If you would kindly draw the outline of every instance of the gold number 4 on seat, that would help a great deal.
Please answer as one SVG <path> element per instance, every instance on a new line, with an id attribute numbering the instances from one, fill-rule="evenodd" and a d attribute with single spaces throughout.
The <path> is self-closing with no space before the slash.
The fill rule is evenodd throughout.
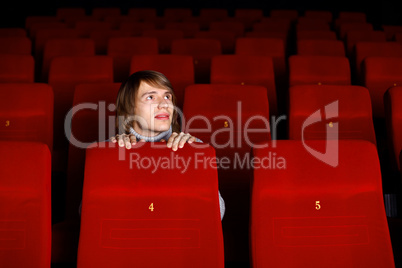
<path id="1" fill-rule="evenodd" d="M 149 211 L 150 209 L 152 213 L 154 210 L 154 206 L 152 202 L 149 207 Z"/>

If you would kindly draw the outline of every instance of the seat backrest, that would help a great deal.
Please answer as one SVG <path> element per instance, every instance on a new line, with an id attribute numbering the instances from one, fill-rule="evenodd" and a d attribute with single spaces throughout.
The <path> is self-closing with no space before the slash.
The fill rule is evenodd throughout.
<path id="1" fill-rule="evenodd" d="M 26 83 L 30 83 L 34 82 L 34 60 L 33 56 L 29 55 L 20 55 L 0 54 L 0 83 L 13 83 L 17 82 Z"/>
<path id="2" fill-rule="evenodd" d="M 251 205 L 251 251 L 254 267 L 328 267 L 333 268 L 346 266 L 353 267 L 395 267 L 383 198 L 380 166 L 376 146 L 370 142 L 357 140 L 321 141 L 311 141 L 305 144 L 300 141 L 292 141 L 280 140 L 266 148 L 254 149 L 254 156 L 261 164 L 254 167 L 254 174 Z M 381 244 L 381 251 L 377 250 Z"/>
<path id="3" fill-rule="evenodd" d="M 32 142 L 8 142 L 0 141 L 0 155 L 4 156 L 0 164 L 0 175 L 1 179 L 0 192 L 0 262 L 3 267 L 17 268 L 18 267 L 50 267 L 51 263 L 51 157 L 48 147 L 44 144 Z"/>
<path id="4" fill-rule="evenodd" d="M 0 140 L 40 142 L 46 144 L 51 152 L 53 147 L 53 104 L 54 100 L 52 88 L 49 85 L 40 83 L 0 83 L 0 119 L 1 123 Z"/>
<path id="5" fill-rule="evenodd" d="M 32 44 L 31 40 L 27 37 L 0 37 L 0 54 L 8 54 L 27 55 L 31 55 L 32 53 Z"/>
<path id="6" fill-rule="evenodd" d="M 90 264 L 99 267 L 110 267 L 110 263 L 122 267 L 138 266 L 143 267 L 187 267 L 190 262 L 192 267 L 224 267 L 223 242 L 218 195 L 218 182 L 216 166 L 208 165 L 204 168 L 201 164 L 197 165 L 197 159 L 216 159 L 213 148 L 204 144 L 199 148 L 190 143 L 175 153 L 164 144 L 150 143 L 140 143 L 130 150 L 109 147 L 110 143 L 105 143 L 87 149 L 86 154 L 85 174 L 78 259 L 78 268 L 85 267 Z M 171 157 L 188 161 L 187 167 L 170 162 Z M 165 161 L 165 164 L 158 166 L 151 163 L 152 159 L 157 162 Z M 119 154 L 125 158 L 120 158 Z"/>
<path id="7" fill-rule="evenodd" d="M 297 55 L 311 55 L 334 56 L 346 56 L 345 53 L 344 43 L 342 41 L 336 40 L 298 40 L 297 43 Z"/>
<path id="8" fill-rule="evenodd" d="M 296 32 L 297 41 L 298 40 L 337 40 L 337 37 L 335 32 L 333 31 L 313 30 L 300 30 Z"/>
<path id="9" fill-rule="evenodd" d="M 302 85 L 289 88 L 289 139 L 307 140 L 320 139 L 359 139 L 369 141 L 376 145 L 376 139 L 372 117 L 372 113 L 370 95 L 367 89 L 361 86 L 347 85 Z"/>

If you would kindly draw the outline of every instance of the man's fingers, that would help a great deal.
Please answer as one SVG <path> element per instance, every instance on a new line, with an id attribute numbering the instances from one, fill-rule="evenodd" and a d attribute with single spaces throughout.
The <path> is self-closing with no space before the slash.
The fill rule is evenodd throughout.
<path id="1" fill-rule="evenodd" d="M 171 148 L 174 140 L 176 136 L 180 135 L 179 134 L 175 132 L 173 132 L 171 136 L 169 138 L 167 143 L 167 147 L 170 148 Z"/>
<path id="2" fill-rule="evenodd" d="M 174 140 L 172 146 L 173 151 L 176 151 L 178 149 L 178 145 L 180 141 L 185 134 L 182 131 Z"/>
<path id="3" fill-rule="evenodd" d="M 187 142 L 190 143 L 192 143 L 196 141 L 196 137 L 192 136 L 191 136 Z"/>
<path id="4" fill-rule="evenodd" d="M 131 144 L 134 145 L 136 144 L 136 139 L 135 135 L 131 135 L 129 136 Z"/>
<path id="5" fill-rule="evenodd" d="M 187 134 L 184 135 L 179 142 L 179 148 L 183 148 L 184 144 L 190 139 L 191 135 L 187 133 Z"/>

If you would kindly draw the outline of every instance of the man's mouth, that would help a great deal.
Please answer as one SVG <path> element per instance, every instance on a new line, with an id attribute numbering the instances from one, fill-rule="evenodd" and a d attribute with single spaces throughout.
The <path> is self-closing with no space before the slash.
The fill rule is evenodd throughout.
<path id="1" fill-rule="evenodd" d="M 162 113 L 157 115 L 156 114 L 155 119 L 162 120 L 169 120 L 170 115 L 167 113 Z"/>

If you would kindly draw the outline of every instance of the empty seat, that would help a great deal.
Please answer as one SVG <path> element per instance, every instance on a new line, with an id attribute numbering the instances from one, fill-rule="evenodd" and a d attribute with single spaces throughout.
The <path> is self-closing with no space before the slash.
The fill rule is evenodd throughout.
<path id="1" fill-rule="evenodd" d="M 247 29 L 251 28 L 251 27 L 255 22 L 260 21 L 263 17 L 263 9 L 257 9 L 259 8 L 254 9 L 238 8 L 237 7 L 234 11 L 234 18 L 235 18 L 242 22 L 246 28 Z"/>
<path id="2" fill-rule="evenodd" d="M 311 55 L 334 56 L 346 56 L 345 53 L 344 44 L 342 41 L 336 40 L 298 40 L 297 43 L 297 55 Z"/>
<path id="3" fill-rule="evenodd" d="M 113 37 L 109 39 L 107 51 L 107 55 L 113 57 L 114 65 L 114 81 L 121 82 L 126 79 L 129 75 L 130 69 L 131 56 L 136 55 L 153 55 L 158 54 L 158 42 L 156 38 L 140 37 Z"/>
<path id="4" fill-rule="evenodd" d="M 183 31 L 179 30 L 169 29 L 164 29 L 162 30 L 144 30 L 142 36 L 147 37 L 152 37 L 157 39 L 158 43 L 159 53 L 168 54 L 171 52 L 171 45 L 174 40 L 183 39 L 184 35 Z"/>
<path id="5" fill-rule="evenodd" d="M 0 262 L 3 267 L 15 268 L 22 267 L 50 267 L 51 257 L 51 159 L 49 150 L 45 144 L 29 142 L 0 142 L 0 154 L 4 156 L 1 162 L 0 171 L 1 182 L 0 187 L 0 201 L 2 205 L 0 208 L 0 239 L 1 243 L 0 252 Z"/>
<path id="6" fill-rule="evenodd" d="M 347 55 L 352 59 L 356 56 L 354 55 L 353 55 L 355 44 L 358 42 L 386 42 L 386 37 L 384 32 L 382 31 L 348 31 L 346 34 L 346 45 Z"/>
<path id="7" fill-rule="evenodd" d="M 90 32 L 96 30 L 105 30 L 105 31 L 113 29 L 111 23 L 102 21 L 84 21 L 80 20 L 75 23 L 75 27 L 74 28 L 79 32 L 79 36 L 85 38 L 89 37 Z"/>
<path id="8" fill-rule="evenodd" d="M 27 37 L 27 33 L 26 29 L 22 28 L 15 27 L 11 28 L 6 28 L 2 27 L 4 28 L 0 28 L 0 37 Z"/>
<path id="9" fill-rule="evenodd" d="M 291 28 L 291 21 L 290 19 L 280 18 L 264 18 L 259 22 L 257 22 L 253 24 L 252 30 L 255 31 L 277 31 L 286 32 L 288 33 Z"/>
<path id="10" fill-rule="evenodd" d="M 0 54 L 8 54 L 27 55 L 31 55 L 32 53 L 32 44 L 31 40 L 27 37 L 0 37 Z"/>
<path id="11" fill-rule="evenodd" d="M 84 38 L 75 38 L 77 39 L 70 38 L 72 39 L 52 39 L 47 41 L 44 48 L 42 67 L 42 81 L 47 81 L 48 75 L 49 70 L 51 62 L 55 57 L 62 56 L 95 56 L 95 50 L 94 41 L 90 39 Z"/>
<path id="12" fill-rule="evenodd" d="M 53 147 L 53 106 L 54 98 L 52 88 L 46 84 L 38 83 L 0 83 L 0 119 L 1 123 L 0 140 L 15 141 L 23 141 L 36 142 L 46 144 L 51 152 Z"/>
<path id="13" fill-rule="evenodd" d="M 67 24 L 69 28 L 75 28 L 77 23 L 78 22 L 83 23 L 81 22 L 93 23 L 100 22 L 99 20 L 91 16 L 70 16 L 72 17 L 68 17 L 63 20 L 65 24 Z M 85 27 L 87 27 L 86 25 Z"/>
<path id="14" fill-rule="evenodd" d="M 182 124 L 184 131 L 188 132 L 213 146 L 216 151 L 217 158 L 224 163 L 218 170 L 220 190 L 227 204 L 232 204 L 227 208 L 223 222 L 223 226 L 225 245 L 225 261 L 230 262 L 248 262 L 248 227 L 250 182 L 253 170 L 246 164 L 250 156 L 250 148 L 259 142 L 267 141 L 271 139 L 269 121 L 269 107 L 266 89 L 262 86 L 240 85 L 206 84 L 208 85 L 192 85 L 186 88 L 185 98 L 183 111 L 185 119 Z M 258 130 L 252 132 L 248 130 Z"/>
<path id="15" fill-rule="evenodd" d="M 366 14 L 363 12 L 358 12 L 344 11 L 340 11 L 338 15 L 338 19 L 341 21 L 356 22 L 366 22 Z"/>
<path id="16" fill-rule="evenodd" d="M 16 82 L 29 83 L 34 82 L 34 60 L 33 56 L 29 55 L 18 55 L 0 54 L 0 83 L 11 83 Z"/>
<path id="17" fill-rule="evenodd" d="M 275 145 L 269 144 L 269 147 L 253 150 L 255 158 L 262 163 L 254 171 L 251 212 L 250 241 L 253 267 L 329 267 L 333 268 L 342 267 L 395 267 L 383 199 L 381 173 L 376 146 L 369 142 L 357 140 L 342 140 L 338 141 L 311 141 L 305 144 L 300 141 L 277 141 Z M 326 147 L 325 154 L 320 152 Z M 381 251 L 377 250 L 381 244 Z"/>
<path id="18" fill-rule="evenodd" d="M 265 56 L 228 55 L 223 55 L 219 56 L 213 56 L 211 64 L 211 84 L 230 84 L 253 85 L 263 86 L 267 89 L 267 93 L 271 115 L 278 115 L 277 110 L 277 103 L 275 82 L 273 62 L 271 57 Z"/>
<path id="19" fill-rule="evenodd" d="M 364 62 L 363 70 L 364 82 L 364 86 L 368 88 L 371 96 L 373 110 L 373 114 L 375 118 L 384 118 L 384 95 L 388 88 L 396 86 L 402 84 L 402 57 L 368 57 Z"/>
<path id="20" fill-rule="evenodd" d="M 64 20 L 69 17 L 83 17 L 87 14 L 85 14 L 85 9 L 80 7 L 75 7 L 71 8 L 67 7 L 60 7 L 56 9 L 56 17 L 60 20 Z"/>
<path id="21" fill-rule="evenodd" d="M 402 48 L 400 44 L 396 42 L 366 42 L 362 41 L 355 44 L 355 60 L 356 74 L 358 78 L 360 83 L 362 82 L 362 66 L 367 57 L 372 57 L 402 57 Z"/>
<path id="22" fill-rule="evenodd" d="M 337 37 L 335 32 L 334 31 L 312 30 L 301 30 L 296 32 L 296 36 L 297 40 L 337 40 Z"/>
<path id="23" fill-rule="evenodd" d="M 39 22 L 44 22 L 49 23 L 60 22 L 60 20 L 55 16 L 26 16 L 25 21 L 25 28 L 29 33 L 30 27 L 31 29 L 32 24 Z"/>
<path id="24" fill-rule="evenodd" d="M 200 11 L 199 16 L 202 17 L 206 17 L 211 18 L 215 20 L 223 20 L 227 18 L 228 16 L 228 10 L 224 8 L 201 8 Z"/>
<path id="25" fill-rule="evenodd" d="M 299 17 L 296 24 L 296 30 L 330 30 L 330 26 L 328 22 L 325 19 L 313 18 Z"/>
<path id="26" fill-rule="evenodd" d="M 133 36 L 141 36 L 145 30 L 155 30 L 155 23 L 149 22 L 124 22 L 120 23 L 118 28 L 121 30 L 127 31 L 131 31 Z"/>
<path id="27" fill-rule="evenodd" d="M 392 87 L 387 90 L 384 96 L 385 116 L 386 125 L 387 129 L 388 145 L 389 147 L 391 167 L 393 171 L 398 170 L 400 171 L 400 165 L 399 156 L 401 155 L 402 147 L 402 109 L 401 111 L 402 106 L 400 104 L 402 100 L 402 86 L 395 86 L 397 87 Z"/>
<path id="28" fill-rule="evenodd" d="M 46 41 L 50 40 L 51 39 L 64 38 L 62 39 L 71 38 L 77 38 L 79 37 L 79 33 L 76 29 L 67 29 L 41 29 L 37 31 L 34 44 L 35 50 L 34 48 L 35 54 L 34 54 L 36 59 L 42 61 L 43 57 L 43 51 Z"/>
<path id="29" fill-rule="evenodd" d="M 245 26 L 242 22 L 234 21 L 216 21 L 210 23 L 209 30 L 214 31 L 223 31 L 234 32 L 236 36 L 236 37 L 240 37 L 244 35 L 245 30 Z"/>
<path id="30" fill-rule="evenodd" d="M 37 23 L 33 23 L 29 30 L 29 36 L 33 41 L 36 37 L 36 33 L 41 29 L 66 29 L 70 26 L 68 24 L 61 22 L 35 22 Z"/>
<path id="31" fill-rule="evenodd" d="M 147 19 L 151 18 L 155 18 L 157 17 L 157 13 L 156 8 L 129 8 L 128 11 L 128 16 L 134 17 L 135 18 L 139 21 L 144 21 Z"/>
<path id="32" fill-rule="evenodd" d="M 341 40 L 345 40 L 347 32 L 350 31 L 357 31 L 355 30 L 362 31 L 373 31 L 373 25 L 369 23 L 359 22 L 344 22 L 339 25 L 339 29 L 338 31 L 339 37 Z"/>
<path id="33" fill-rule="evenodd" d="M 199 23 L 193 22 L 169 22 L 165 24 L 165 29 L 173 29 L 180 30 L 183 32 L 184 38 L 193 38 L 198 31 L 200 30 L 200 26 Z"/>
<path id="34" fill-rule="evenodd" d="M 333 16 L 332 12 L 331 11 L 319 10 L 307 10 L 304 12 L 304 16 L 310 18 L 314 18 L 325 19 L 328 23 L 332 22 Z"/>
<path id="35" fill-rule="evenodd" d="M 218 40 L 212 39 L 198 39 L 195 38 L 191 39 L 185 39 L 175 40 L 172 42 L 172 46 L 171 53 L 177 55 L 187 55 L 192 56 L 194 61 L 195 81 L 197 83 L 209 83 L 210 79 L 210 66 L 212 57 L 218 55 L 222 54 L 221 44 Z"/>
<path id="36" fill-rule="evenodd" d="M 215 154 L 212 147 L 197 148 L 193 145 L 188 145 L 174 153 L 176 157 L 187 160 L 189 165 L 185 172 L 182 166 L 174 165 L 170 168 L 146 168 L 141 164 L 144 159 L 164 160 L 173 156 L 170 148 L 153 148 L 151 143 L 138 144 L 133 150 L 124 150 L 125 160 L 118 159 L 119 149 L 101 143 L 98 147 L 94 146 L 86 150 L 86 159 L 80 236 L 77 268 L 93 265 L 100 267 L 110 267 L 111 261 L 115 266 L 128 267 L 132 266 L 147 267 L 186 267 L 190 264 L 194 267 L 224 267 L 224 255 L 218 193 L 218 182 L 216 165 L 208 165 L 204 168 L 196 163 L 197 158 L 212 159 L 207 161 L 215 162 Z M 169 179 L 161 181 L 161 176 Z"/>
<path id="37" fill-rule="evenodd" d="M 289 86 L 300 85 L 304 85 L 308 84 L 313 85 L 351 85 L 351 76 L 349 62 L 348 58 L 336 56 L 304 56 L 294 55 L 289 57 Z"/>
<path id="38" fill-rule="evenodd" d="M 179 22 L 186 18 L 191 17 L 192 17 L 192 10 L 189 8 L 165 8 L 163 13 L 163 17 L 173 19 L 173 21 L 178 22 Z"/>
<path id="39" fill-rule="evenodd" d="M 298 11 L 293 9 L 272 9 L 270 12 L 270 17 L 275 18 L 284 18 L 289 19 L 292 21 L 296 21 L 298 17 Z"/>
<path id="40" fill-rule="evenodd" d="M 116 135 L 115 122 L 116 110 L 110 108 L 115 105 L 118 91 L 120 87 L 120 83 L 86 83 L 77 85 L 74 94 L 71 123 L 71 132 L 68 138 L 70 142 L 69 146 L 68 157 L 66 192 L 66 219 L 70 220 L 77 219 L 80 203 L 82 199 L 82 191 L 84 175 L 85 157 L 85 150 L 92 142 L 102 142 Z"/>
<path id="41" fill-rule="evenodd" d="M 99 7 L 97 8 L 93 8 L 92 12 L 92 16 L 97 19 L 102 20 L 103 20 L 108 16 L 117 16 L 121 15 L 121 11 L 120 8 L 116 7 L 99 8 Z"/>
<path id="42" fill-rule="evenodd" d="M 122 23 L 129 22 L 137 22 L 139 21 L 135 18 L 127 15 L 123 15 L 111 16 L 108 15 L 107 17 L 106 15 L 103 21 L 111 23 L 112 27 L 112 31 L 113 30 L 119 29 L 119 25 Z"/>
<path id="43" fill-rule="evenodd" d="M 75 86 L 82 83 L 109 82 L 113 82 L 113 58 L 106 56 L 62 56 L 54 59 L 51 63 L 48 82 L 52 87 L 54 91 L 54 101 L 55 105 L 54 114 L 54 150 L 57 151 L 53 162 L 55 170 L 62 171 L 66 170 L 68 143 L 64 130 L 64 125 L 67 113 L 72 107 Z"/>
<path id="44" fill-rule="evenodd" d="M 154 70 L 162 73 L 168 78 L 172 85 L 175 93 L 176 99 L 176 104 L 178 108 L 182 109 L 183 105 L 185 89 L 186 87 L 195 83 L 194 72 L 194 64 L 192 56 L 180 55 L 134 55 L 131 59 L 130 73 L 132 73 L 143 70 Z"/>
<path id="45" fill-rule="evenodd" d="M 361 86 L 313 85 L 290 86 L 289 93 L 289 139 L 304 140 L 320 140 L 353 139 L 366 140 L 376 144 L 376 138 L 372 118 L 372 112 L 370 95 L 367 89 Z"/>
<path id="46" fill-rule="evenodd" d="M 196 38 L 207 39 L 215 39 L 220 41 L 222 49 L 222 53 L 225 54 L 232 54 L 234 53 L 235 45 L 236 34 L 234 32 L 222 31 L 214 31 L 211 30 L 207 31 L 200 31 L 196 33 L 194 37 Z"/>
<path id="47" fill-rule="evenodd" d="M 395 37 L 395 34 L 400 33 L 402 33 L 402 26 L 398 25 L 381 25 L 382 30 L 384 31 L 386 35 L 387 41 L 394 41 Z"/>
<path id="48" fill-rule="evenodd" d="M 95 30 L 90 32 L 89 37 L 89 38 L 93 40 L 95 45 L 95 53 L 98 55 L 103 55 L 107 54 L 107 47 L 109 39 L 113 37 L 128 37 L 133 36 L 132 32 L 131 31 L 123 30 Z"/>

